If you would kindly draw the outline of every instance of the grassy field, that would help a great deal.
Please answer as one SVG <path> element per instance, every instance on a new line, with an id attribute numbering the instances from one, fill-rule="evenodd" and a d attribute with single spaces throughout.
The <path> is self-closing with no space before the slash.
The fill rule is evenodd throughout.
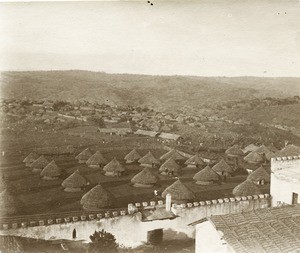
<path id="1" fill-rule="evenodd" d="M 158 142 L 154 139 L 138 137 L 105 136 L 90 130 L 91 135 L 81 137 L 73 134 L 79 129 L 68 130 L 55 132 L 51 131 L 45 132 L 36 131 L 34 135 L 28 131 L 18 136 L 12 133 L 6 133 L 1 139 L 1 145 L 2 151 L 5 151 L 5 155 L 1 157 L 1 172 L 6 176 L 8 183 L 20 200 L 24 203 L 24 208 L 19 209 L 19 215 L 28 214 L 48 213 L 81 210 L 80 200 L 83 195 L 98 183 L 100 183 L 113 194 L 116 200 L 113 205 L 114 208 L 127 207 L 128 203 L 147 201 L 158 198 L 153 195 L 154 189 L 161 192 L 177 179 L 166 176 L 159 175 L 159 180 L 155 188 L 146 189 L 138 189 L 132 186 L 130 179 L 143 169 L 137 164 L 129 165 L 125 164 L 124 157 L 131 149 L 135 143 L 152 144 Z M 58 166 L 64 170 L 64 173 L 60 179 L 49 181 L 42 180 L 38 174 L 34 174 L 30 168 L 25 167 L 22 161 L 31 151 L 38 147 L 53 146 L 57 147 L 67 145 L 74 145 L 76 151 L 74 155 L 54 156 L 46 156 L 50 160 L 55 160 Z M 246 175 L 240 174 L 234 177 L 228 179 L 226 184 L 203 186 L 197 185 L 192 179 L 197 170 L 183 168 L 180 178 L 190 189 L 194 191 L 198 201 L 203 200 L 213 199 L 231 196 L 232 189 L 246 178 Z M 86 147 L 90 147 L 91 151 L 101 150 L 104 156 L 109 160 L 115 157 L 122 163 L 126 170 L 124 175 L 118 178 L 105 176 L 101 169 L 93 169 L 89 168 L 84 164 L 78 164 L 74 156 Z M 78 169 L 92 183 L 82 192 L 72 193 L 64 192 L 61 185 L 62 181 Z M 157 159 L 167 151 L 161 149 L 142 149 L 138 151 L 144 156 L 150 150 Z M 268 186 L 264 186 L 263 191 L 268 192 Z"/>

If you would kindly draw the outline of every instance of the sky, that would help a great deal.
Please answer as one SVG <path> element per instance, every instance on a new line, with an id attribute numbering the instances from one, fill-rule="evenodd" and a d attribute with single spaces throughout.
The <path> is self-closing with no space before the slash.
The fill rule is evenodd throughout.
<path id="1" fill-rule="evenodd" d="M 20 71 L 33 70 L 63 70 L 76 69 L 117 73 L 129 73 L 159 75 L 233 76 L 300 76 L 300 0 L 253 0 L 161 1 L 151 0 L 153 7 L 146 1 L 50 2 L 0 3 L 0 70 L 16 70 Z"/>

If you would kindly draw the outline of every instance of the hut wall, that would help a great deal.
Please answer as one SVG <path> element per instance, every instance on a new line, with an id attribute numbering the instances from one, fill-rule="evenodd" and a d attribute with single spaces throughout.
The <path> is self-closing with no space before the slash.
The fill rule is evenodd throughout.
<path id="1" fill-rule="evenodd" d="M 13 235 L 50 240 L 50 239 L 63 239 L 72 240 L 73 229 L 76 229 L 77 235 L 76 240 L 84 240 L 89 241 L 89 237 L 94 231 L 103 229 L 115 235 L 117 242 L 127 247 L 136 247 L 143 244 L 147 239 L 148 231 L 158 229 L 171 230 L 183 233 L 191 238 L 195 238 L 195 226 L 187 226 L 189 224 L 209 216 L 213 215 L 235 213 L 239 213 L 243 211 L 248 211 L 256 209 L 270 207 L 271 198 L 267 195 L 247 197 L 204 201 L 172 206 L 172 210 L 178 217 L 172 220 L 158 220 L 150 222 L 142 222 L 142 216 L 140 212 L 128 215 L 123 215 L 115 217 L 81 221 L 72 222 L 72 218 L 69 222 L 55 224 L 45 226 L 43 222 L 42 225 L 24 228 L 0 230 L 0 234 L 5 235 Z M 12 228 L 10 223 L 9 227 Z"/>

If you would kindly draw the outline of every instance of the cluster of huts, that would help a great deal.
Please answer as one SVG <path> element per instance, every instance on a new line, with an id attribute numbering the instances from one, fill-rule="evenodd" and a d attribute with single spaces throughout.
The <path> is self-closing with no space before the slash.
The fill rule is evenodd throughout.
<path id="1" fill-rule="evenodd" d="M 227 159 L 222 159 L 212 166 L 206 163 L 199 154 L 187 157 L 185 154 L 175 149 L 172 149 L 158 159 L 150 151 L 143 156 L 135 149 L 131 150 L 124 158 L 126 164 L 138 163 L 143 169 L 130 180 L 134 187 L 140 187 L 149 188 L 155 186 L 159 179 L 159 174 L 163 175 L 176 176 L 180 175 L 184 167 L 188 169 L 193 169 L 198 170 L 193 177 L 196 184 L 203 185 L 207 185 L 226 182 L 226 178 L 234 175 L 240 160 L 253 165 L 258 168 L 249 172 L 246 180 L 233 189 L 233 195 L 238 196 L 246 196 L 262 193 L 259 185 L 270 183 L 270 171 L 268 162 L 274 155 L 282 156 L 299 154 L 300 148 L 296 146 L 292 145 L 287 146 L 278 152 L 273 145 L 267 147 L 263 145 L 256 147 L 253 145 L 246 147 L 246 154 L 238 145 L 234 145 L 225 151 Z M 115 158 L 109 161 L 98 151 L 93 154 L 88 147 L 76 156 L 79 163 L 83 163 L 92 168 L 103 169 L 106 176 L 121 176 L 125 171 L 125 167 Z M 49 162 L 44 156 L 39 156 L 34 153 L 32 153 L 24 159 L 24 163 L 34 171 L 40 173 L 43 179 L 48 180 L 58 178 L 61 174 L 61 170 L 54 161 Z M 110 206 L 114 200 L 114 196 L 108 191 L 98 184 L 82 196 L 81 203 L 84 209 L 93 210 Z M 177 202 L 183 202 L 193 200 L 196 195 L 179 179 L 163 191 L 161 196 L 164 198 L 168 193 L 172 195 L 172 201 Z M 89 184 L 88 180 L 77 170 L 62 182 L 63 189 L 67 192 L 81 191 L 85 186 Z M 233 167 L 226 160 L 234 159 Z"/>

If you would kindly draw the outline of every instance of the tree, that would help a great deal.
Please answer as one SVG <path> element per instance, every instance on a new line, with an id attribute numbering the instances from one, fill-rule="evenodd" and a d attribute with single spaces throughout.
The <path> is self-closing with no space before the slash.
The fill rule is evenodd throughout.
<path id="1" fill-rule="evenodd" d="M 91 235 L 90 238 L 92 242 L 89 244 L 89 248 L 88 253 L 110 253 L 117 252 L 118 250 L 119 245 L 116 242 L 115 236 L 114 235 L 110 233 L 105 231 L 103 229 L 100 231 L 95 231 L 94 234 Z"/>

